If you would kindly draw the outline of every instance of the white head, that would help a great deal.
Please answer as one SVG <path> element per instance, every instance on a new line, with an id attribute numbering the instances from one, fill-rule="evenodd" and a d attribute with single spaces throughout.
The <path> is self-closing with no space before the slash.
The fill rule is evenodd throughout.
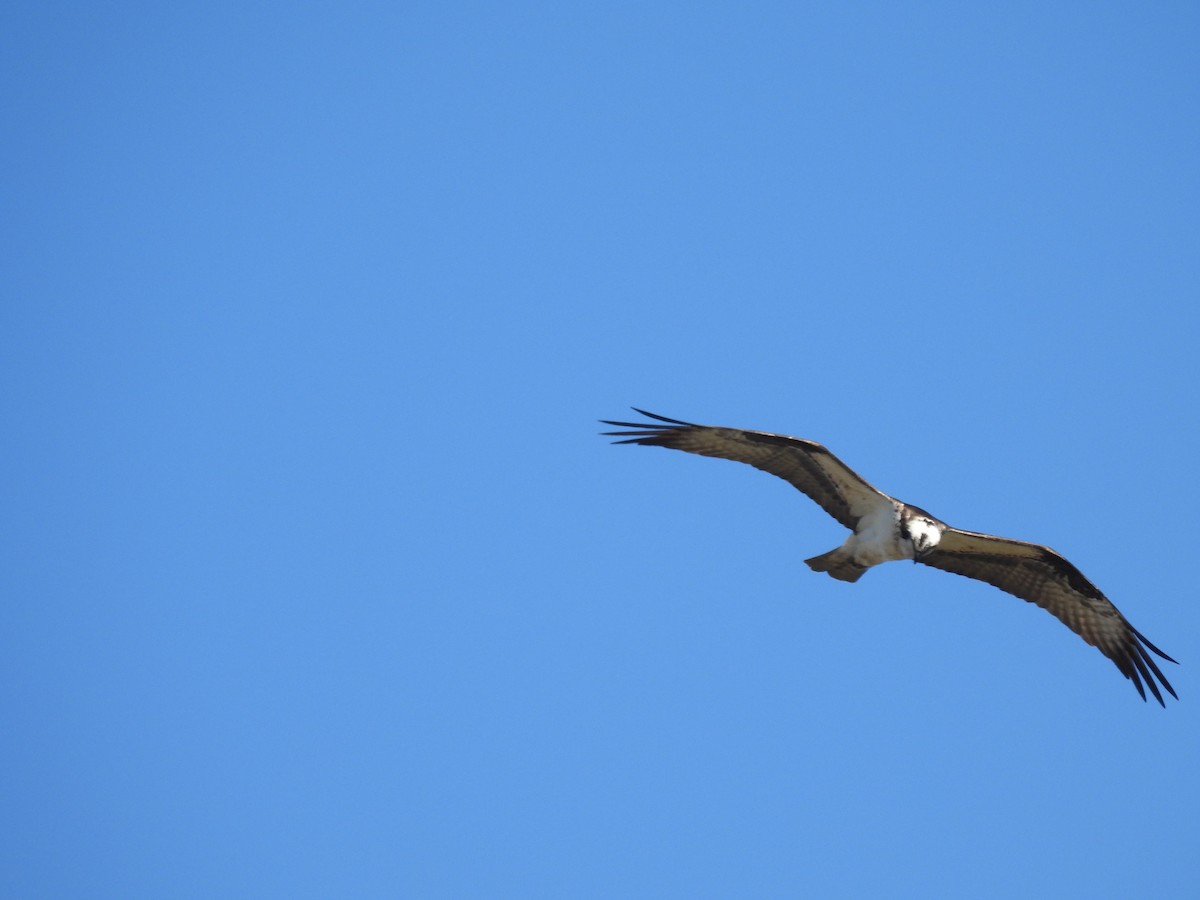
<path id="1" fill-rule="evenodd" d="M 939 542 L 945 526 L 937 520 L 926 514 L 916 514 L 907 518 L 903 525 L 903 531 L 912 547 L 914 561 L 918 559 L 935 548 Z"/>

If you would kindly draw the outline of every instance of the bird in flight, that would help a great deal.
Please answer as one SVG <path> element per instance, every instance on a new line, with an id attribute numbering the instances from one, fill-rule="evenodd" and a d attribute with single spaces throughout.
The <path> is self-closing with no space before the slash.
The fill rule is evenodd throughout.
<path id="1" fill-rule="evenodd" d="M 634 409 L 654 422 L 636 423 L 602 420 L 604 424 L 627 430 L 602 433 L 622 439 L 613 443 L 663 447 L 745 463 L 789 482 L 852 532 L 840 547 L 805 561 L 810 568 L 842 581 L 855 582 L 870 568 L 886 561 L 907 559 L 990 584 L 1044 609 L 1109 658 L 1146 700 L 1145 684 L 1159 704 L 1165 706 L 1159 686 L 1179 698 L 1150 653 L 1176 663 L 1137 631 L 1109 600 L 1073 564 L 1047 546 L 953 528 L 918 507 L 899 501 L 869 484 L 822 445 L 812 441 L 770 433 L 689 423 Z"/>

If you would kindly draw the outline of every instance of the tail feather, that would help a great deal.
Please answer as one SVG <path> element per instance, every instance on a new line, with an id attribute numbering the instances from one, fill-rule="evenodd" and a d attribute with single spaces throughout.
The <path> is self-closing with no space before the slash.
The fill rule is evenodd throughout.
<path id="1" fill-rule="evenodd" d="M 856 582 L 868 568 L 855 563 L 851 555 L 840 547 L 815 557 L 805 560 L 806 564 L 815 572 L 824 572 L 836 579 L 848 582 Z"/>

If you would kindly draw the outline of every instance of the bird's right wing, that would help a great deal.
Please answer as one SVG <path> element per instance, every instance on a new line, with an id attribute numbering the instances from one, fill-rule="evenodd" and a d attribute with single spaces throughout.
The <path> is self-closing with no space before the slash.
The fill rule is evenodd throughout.
<path id="1" fill-rule="evenodd" d="M 728 459 L 744 463 L 784 479 L 813 500 L 842 525 L 853 530 L 862 516 L 892 502 L 892 498 L 876 489 L 819 443 L 788 436 L 733 428 L 698 425 L 653 414 L 634 408 L 637 412 L 658 422 L 636 423 L 602 420 L 606 424 L 632 430 L 608 432 L 603 434 L 626 439 L 613 442 L 665 447 L 706 456 Z"/>

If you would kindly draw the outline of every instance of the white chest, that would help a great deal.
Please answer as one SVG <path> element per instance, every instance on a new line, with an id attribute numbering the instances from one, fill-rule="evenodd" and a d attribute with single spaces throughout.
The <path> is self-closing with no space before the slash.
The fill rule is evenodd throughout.
<path id="1" fill-rule="evenodd" d="M 856 533 L 851 535 L 844 546 L 853 553 L 854 561 L 860 565 L 869 567 L 888 561 L 915 558 L 911 541 L 900 536 L 900 505 L 888 504 L 862 518 Z"/>

